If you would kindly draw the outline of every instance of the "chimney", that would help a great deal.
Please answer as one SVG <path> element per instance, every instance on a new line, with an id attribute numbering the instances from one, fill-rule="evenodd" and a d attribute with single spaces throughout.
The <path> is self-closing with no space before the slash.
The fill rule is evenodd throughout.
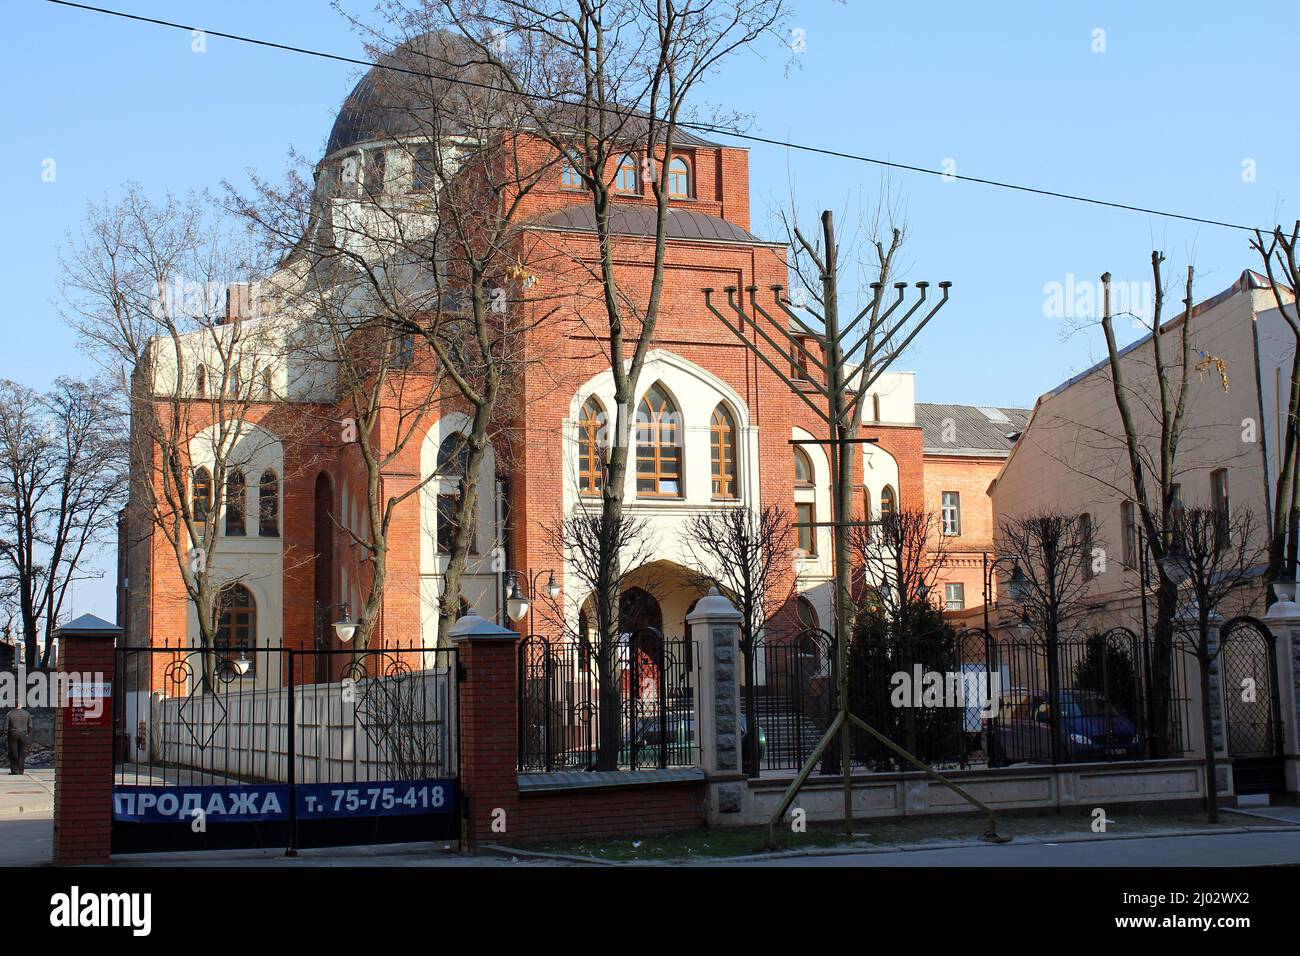
<path id="1" fill-rule="evenodd" d="M 236 322 L 252 317 L 252 303 L 251 284 L 244 282 L 228 283 L 226 302 L 226 322 Z"/>

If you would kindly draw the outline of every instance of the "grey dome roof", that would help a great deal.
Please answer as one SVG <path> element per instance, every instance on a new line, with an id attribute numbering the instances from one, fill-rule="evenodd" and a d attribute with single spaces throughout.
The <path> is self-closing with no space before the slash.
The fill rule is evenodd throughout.
<path id="1" fill-rule="evenodd" d="M 357 144 L 429 133 L 438 127 L 439 105 L 450 98 L 462 98 L 475 89 L 447 79 L 463 77 L 483 83 L 489 70 L 481 61 L 473 63 L 473 54 L 465 40 L 445 32 L 431 32 L 409 40 L 382 57 L 359 81 L 344 102 L 335 120 L 326 149 L 326 156 Z"/>

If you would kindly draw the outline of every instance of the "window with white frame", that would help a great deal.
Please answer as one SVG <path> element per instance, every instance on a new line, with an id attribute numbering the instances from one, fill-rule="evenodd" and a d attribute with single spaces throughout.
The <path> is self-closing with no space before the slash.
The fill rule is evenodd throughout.
<path id="1" fill-rule="evenodd" d="M 945 608 L 949 611 L 956 611 L 963 610 L 965 606 L 964 595 L 964 584 L 960 582 L 949 582 L 945 584 Z"/>
<path id="2" fill-rule="evenodd" d="M 942 500 L 942 526 L 944 535 L 956 536 L 960 535 L 960 508 L 959 493 L 955 491 L 944 491 L 941 496 Z"/>

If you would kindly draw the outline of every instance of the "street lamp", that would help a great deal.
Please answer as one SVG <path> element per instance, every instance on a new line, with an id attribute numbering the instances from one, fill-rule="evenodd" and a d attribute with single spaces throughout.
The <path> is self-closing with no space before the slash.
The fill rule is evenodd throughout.
<path id="1" fill-rule="evenodd" d="M 529 589 L 525 594 L 520 586 L 521 573 L 517 571 L 509 571 L 509 587 L 506 592 L 504 605 L 506 616 L 512 621 L 517 621 L 528 613 L 529 635 L 535 633 L 534 625 L 536 605 L 536 601 L 531 599 L 538 593 L 538 581 L 544 573 L 549 576 L 544 591 L 552 603 L 558 600 L 563 590 L 556 579 L 554 570 L 542 569 L 528 576 Z"/>
<path id="2" fill-rule="evenodd" d="M 506 604 L 507 612 L 511 620 L 517 621 L 528 611 L 530 603 L 520 591 L 518 578 L 516 574 L 512 579 L 512 585 L 507 597 Z"/>
<path id="3" fill-rule="evenodd" d="M 1168 550 L 1158 559 L 1158 563 L 1165 576 L 1176 585 L 1181 585 L 1190 577 L 1190 570 L 1187 565 L 1187 557 L 1181 541 L 1177 537 L 1173 537 Z"/>
<path id="4" fill-rule="evenodd" d="M 333 624 L 333 628 L 339 641 L 344 644 L 350 643 L 354 636 L 357 628 L 357 623 L 349 620 L 349 605 L 345 600 L 341 605 L 341 618 Z"/>

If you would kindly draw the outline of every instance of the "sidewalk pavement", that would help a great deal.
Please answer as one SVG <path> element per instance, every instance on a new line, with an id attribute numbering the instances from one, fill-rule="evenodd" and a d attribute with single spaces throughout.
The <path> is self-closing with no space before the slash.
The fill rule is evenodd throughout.
<path id="1" fill-rule="evenodd" d="M 0 771 L 0 867 L 13 866 L 41 866 L 50 864 L 52 849 L 54 773 L 52 768 L 29 770 L 24 775 L 10 775 L 7 770 Z"/>

